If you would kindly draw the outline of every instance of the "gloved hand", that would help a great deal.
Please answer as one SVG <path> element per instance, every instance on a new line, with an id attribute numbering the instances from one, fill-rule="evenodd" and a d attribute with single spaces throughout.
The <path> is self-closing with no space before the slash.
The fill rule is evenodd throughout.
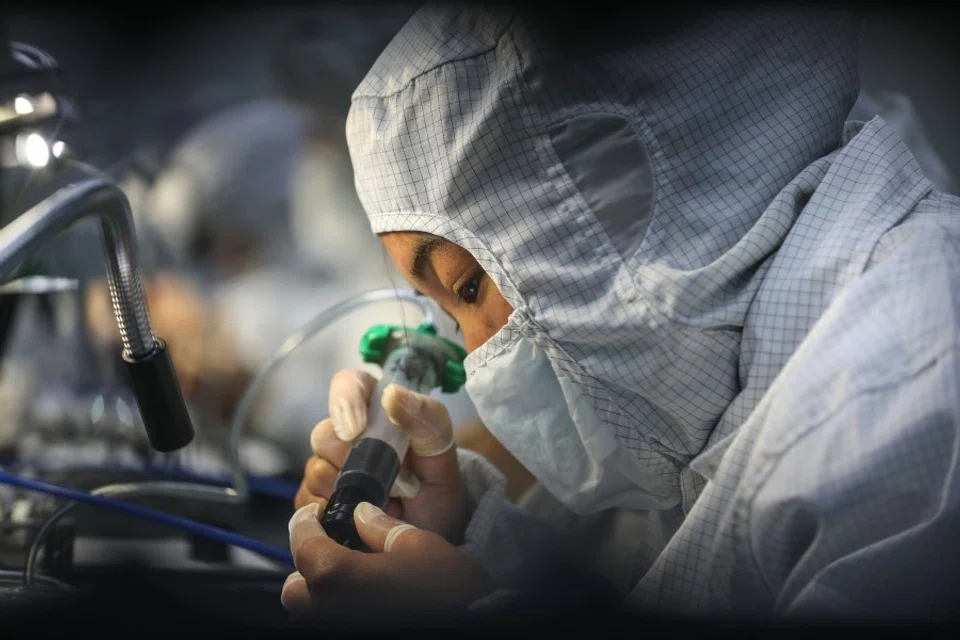
<path id="1" fill-rule="evenodd" d="M 434 398 L 391 384 L 383 394 L 382 404 L 390 420 L 411 437 L 409 450 L 391 494 L 386 512 L 419 528 L 439 534 L 452 544 L 461 544 L 469 516 L 469 501 L 458 467 L 455 441 L 449 413 L 444 405 Z M 331 381 L 329 397 L 330 417 L 317 424 L 311 435 L 311 446 L 315 454 L 306 463 L 303 480 L 294 501 L 296 509 L 311 503 L 319 503 L 323 509 L 332 492 L 338 474 L 354 439 L 366 428 L 369 400 L 378 382 L 370 374 L 357 370 L 344 370 L 337 373 Z"/>
<path id="2" fill-rule="evenodd" d="M 311 503 L 296 512 L 289 522 L 291 549 L 297 571 L 288 577 L 281 592 L 281 603 L 295 617 L 367 613 L 382 618 L 386 613 L 453 614 L 464 611 L 468 605 L 494 591 L 493 583 L 488 574 L 465 553 L 455 547 L 438 534 L 423 530 L 391 517 L 370 503 L 362 503 L 355 509 L 354 520 L 359 534 L 369 549 L 368 553 L 348 549 L 328 538 L 318 521 L 321 504 Z"/>

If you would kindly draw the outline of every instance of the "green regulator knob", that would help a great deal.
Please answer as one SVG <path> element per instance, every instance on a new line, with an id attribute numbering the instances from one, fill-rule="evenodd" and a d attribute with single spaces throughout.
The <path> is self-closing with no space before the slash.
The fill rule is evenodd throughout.
<path id="1" fill-rule="evenodd" d="M 429 353 L 437 369 L 440 389 L 446 393 L 455 393 L 462 387 L 466 380 L 464 361 L 467 355 L 465 349 L 451 340 L 438 336 L 436 327 L 428 322 L 413 328 L 400 325 L 378 324 L 367 330 L 360 342 L 360 354 L 365 362 L 383 366 L 392 352 L 399 348 L 416 348 Z"/>

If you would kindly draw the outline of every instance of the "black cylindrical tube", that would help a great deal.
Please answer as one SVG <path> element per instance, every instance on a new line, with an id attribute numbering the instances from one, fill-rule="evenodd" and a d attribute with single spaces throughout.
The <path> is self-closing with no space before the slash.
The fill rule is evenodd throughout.
<path id="1" fill-rule="evenodd" d="M 10 295 L 0 295 L 0 360 L 2 360 L 6 347 L 10 340 L 14 329 L 18 309 L 21 298 L 21 294 L 14 294 Z"/>
<path id="2" fill-rule="evenodd" d="M 357 532 L 353 517 L 354 510 L 360 502 L 369 502 L 381 508 L 385 507 L 389 498 L 389 492 L 400 468 L 400 461 L 394 449 L 387 443 L 375 438 L 363 438 L 354 444 L 350 451 L 338 477 L 334 491 L 320 520 L 325 532 L 338 543 L 352 549 L 363 549 L 363 544 Z"/>
<path id="3" fill-rule="evenodd" d="M 194 429 L 164 341 L 156 337 L 156 348 L 145 356 L 133 358 L 126 350 L 123 355 L 150 444 L 156 451 L 169 452 L 182 448 L 191 442 L 194 436 Z"/>

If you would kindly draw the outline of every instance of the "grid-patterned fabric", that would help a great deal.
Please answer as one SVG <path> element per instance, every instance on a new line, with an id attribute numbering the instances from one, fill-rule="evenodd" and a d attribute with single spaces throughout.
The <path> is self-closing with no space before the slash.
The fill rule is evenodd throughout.
<path id="1" fill-rule="evenodd" d="M 916 202 L 930 185 L 884 123 L 874 121 L 834 161 L 813 193 L 823 216 L 802 215 L 771 267 L 755 304 L 777 312 L 757 315 L 750 322 L 755 358 L 757 406 L 731 433 L 691 465 L 710 480 L 682 524 L 634 593 L 634 604 L 684 610 L 728 610 L 801 614 L 890 615 L 954 611 L 960 589 L 957 539 L 960 498 L 957 469 L 960 439 L 960 199 L 933 192 Z M 764 345 L 764 334 L 783 331 L 784 317 L 807 315 L 811 328 L 789 358 Z M 838 279 L 854 265 L 866 265 L 866 271 L 826 301 L 808 295 L 786 298 L 787 282 L 800 289 Z M 844 236 L 848 237 L 848 260 L 829 247 Z M 789 349 L 791 337 L 778 334 L 767 343 Z M 875 243 L 869 230 L 887 226 L 891 228 Z"/>
<path id="2" fill-rule="evenodd" d="M 660 477 L 687 513 L 671 538 L 631 556 L 646 572 L 635 592 L 634 603 L 684 609 L 728 608 L 791 611 L 857 601 L 884 605 L 883 563 L 900 553 L 923 566 L 916 549 L 935 546 L 937 528 L 957 511 L 957 348 L 960 278 L 956 247 L 960 201 L 933 192 L 911 155 L 883 121 L 844 126 L 856 93 L 857 26 L 840 14 L 785 11 L 720 15 L 678 37 L 572 64 L 542 55 L 537 34 L 508 16 L 454 8 L 423 10 L 400 32 L 355 94 L 347 129 L 358 190 L 375 232 L 418 230 L 446 237 L 472 252 L 518 311 L 504 329 L 469 358 L 474 367 L 521 332 L 537 341 L 561 373 L 579 383 L 617 439 Z M 608 221 L 550 137 L 558 124 L 599 114 L 624 118 L 644 148 L 653 197 L 636 243 L 610 240 Z M 497 570 L 536 551 L 536 530 L 518 509 L 482 495 L 481 483 L 470 483 L 479 507 L 468 532 L 470 550 Z M 495 434 L 517 425 L 489 425 Z"/>
<path id="3" fill-rule="evenodd" d="M 446 237 L 473 253 L 518 312 L 501 332 L 468 358 L 468 373 L 518 332 L 531 335 L 565 376 L 580 384 L 603 420 L 680 501 L 680 472 L 704 446 L 717 421 L 740 391 L 738 371 L 740 332 L 769 258 L 795 219 L 795 206 L 770 203 L 805 166 L 840 146 L 844 120 L 857 96 L 856 60 L 858 25 L 841 14 L 799 14 L 789 11 L 746 15 L 723 14 L 669 42 L 646 45 L 577 63 L 544 54 L 537 33 L 503 13 L 444 6 L 420 11 L 385 50 L 354 95 L 347 128 L 358 192 L 376 233 L 412 229 Z M 620 256 L 587 196 L 577 189 L 550 141 L 552 125 L 592 113 L 624 117 L 650 158 L 656 196 L 652 211 L 634 212 L 651 219 L 633 255 Z M 515 452 L 532 469 L 538 464 Z"/>

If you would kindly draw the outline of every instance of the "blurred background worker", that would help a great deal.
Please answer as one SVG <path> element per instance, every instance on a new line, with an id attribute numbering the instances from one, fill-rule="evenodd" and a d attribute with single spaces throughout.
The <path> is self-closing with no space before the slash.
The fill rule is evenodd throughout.
<path id="1" fill-rule="evenodd" d="M 91 149 L 126 191 L 136 220 L 147 278 L 145 288 L 155 327 L 167 340 L 190 405 L 198 417 L 203 464 L 221 465 L 226 427 L 250 379 L 292 332 L 323 310 L 364 290 L 404 286 L 370 231 L 356 195 L 343 132 L 351 90 L 411 9 L 401 4 L 370 15 L 362 9 L 323 7 L 313 10 L 222 18 L 217 35 L 220 56 L 207 55 L 211 34 L 203 28 L 178 42 L 162 42 L 169 55 L 154 64 L 156 100 L 126 92 L 123 73 L 98 86 L 114 99 L 82 103 L 111 133 L 96 139 L 87 128 L 71 146 Z M 401 319 L 418 312 L 400 303 L 383 303 L 359 310 L 316 337 L 269 377 L 248 418 L 245 457 L 254 470 L 269 474 L 298 472 L 310 452 L 307 434 L 327 408 L 326 380 L 346 363 L 359 363 L 358 343 L 365 329 L 388 318 Z M 80 307 L 59 311 L 74 318 L 59 321 L 83 337 L 78 367 L 100 374 L 105 385 L 122 377 L 119 338 L 97 249 L 99 228 L 86 223 L 66 233 L 47 250 L 50 270 L 81 276 Z M 462 391 L 449 400 L 457 424 L 473 421 L 476 412 Z M 14 352 L 30 351 L 35 341 L 28 315 L 21 315 Z M 96 388 L 69 401 L 83 415 L 102 395 Z M 8 393 L 25 394 L 21 376 L 7 375 Z M 66 396 L 57 390 L 42 395 L 65 411 Z M 132 398 L 119 389 L 111 394 L 129 408 Z M 440 329 L 453 337 L 453 322 L 441 316 Z M 136 116 L 115 117 L 123 105 Z M 119 130 L 126 129 L 135 146 L 126 141 Z M 29 363 L 9 364 L 26 372 Z"/>

